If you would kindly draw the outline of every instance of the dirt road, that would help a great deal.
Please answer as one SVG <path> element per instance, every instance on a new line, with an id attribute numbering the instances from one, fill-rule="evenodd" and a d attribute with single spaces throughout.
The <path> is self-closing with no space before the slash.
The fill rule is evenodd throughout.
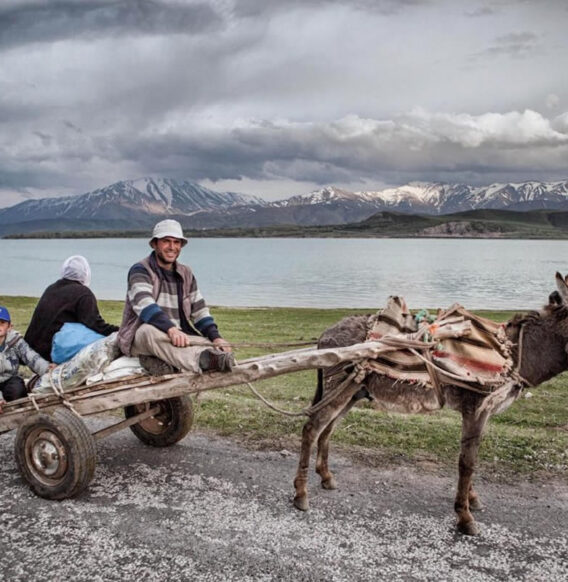
<path id="1" fill-rule="evenodd" d="M 507 486 L 478 479 L 478 488 L 487 509 L 478 515 L 482 535 L 472 538 L 455 534 L 452 505 L 456 479 L 422 474 L 412 468 L 383 470 L 369 469 L 336 454 L 332 459 L 340 489 L 330 492 L 321 490 L 314 475 L 311 484 L 311 510 L 303 514 L 292 507 L 292 483 L 297 457 L 285 451 L 253 452 L 230 441 L 192 432 L 180 445 L 160 450 L 144 446 L 127 429 L 98 443 L 99 458 L 95 477 L 88 491 L 78 499 L 52 502 L 35 497 L 19 478 L 13 455 L 13 432 L 0 437 L 0 580 L 7 581 L 195 581 L 305 581 L 450 580 L 470 582 L 496 580 L 564 581 L 568 579 L 568 484 L 553 482 Z M 91 420 L 92 428 L 101 428 L 105 420 Z"/>

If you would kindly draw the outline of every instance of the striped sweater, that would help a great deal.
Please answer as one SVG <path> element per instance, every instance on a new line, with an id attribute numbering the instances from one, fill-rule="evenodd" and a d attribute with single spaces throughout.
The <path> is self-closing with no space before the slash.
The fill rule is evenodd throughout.
<path id="1" fill-rule="evenodd" d="M 150 324 L 165 332 L 174 326 L 189 334 L 199 333 L 212 341 L 220 336 L 218 329 L 201 293 L 191 269 L 177 262 L 172 271 L 160 269 L 153 252 L 149 257 L 133 265 L 128 274 L 128 288 L 122 322 L 119 333 L 119 345 L 124 354 L 129 355 L 136 330 L 142 323 Z"/>

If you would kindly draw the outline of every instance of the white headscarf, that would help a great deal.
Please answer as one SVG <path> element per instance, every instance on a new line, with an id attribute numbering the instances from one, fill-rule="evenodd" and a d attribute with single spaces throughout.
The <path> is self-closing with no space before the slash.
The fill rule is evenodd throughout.
<path id="1" fill-rule="evenodd" d="M 64 262 L 61 269 L 61 278 L 77 281 L 88 287 L 91 282 L 91 271 L 90 266 L 86 258 L 79 255 L 75 255 L 67 258 Z"/>

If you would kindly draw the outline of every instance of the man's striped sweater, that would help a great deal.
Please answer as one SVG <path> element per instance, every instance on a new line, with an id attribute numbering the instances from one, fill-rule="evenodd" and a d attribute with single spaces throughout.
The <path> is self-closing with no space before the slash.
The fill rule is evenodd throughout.
<path id="1" fill-rule="evenodd" d="M 159 268 L 154 252 L 148 258 L 133 265 L 128 274 L 128 288 L 124 316 L 119 337 L 125 334 L 124 326 L 129 327 L 133 324 L 132 317 L 138 320 L 134 328 L 145 322 L 165 332 L 174 326 L 189 334 L 196 334 L 195 330 L 212 341 L 220 336 L 217 326 L 198 287 L 197 282 L 189 267 L 176 263 L 171 271 Z M 128 352 L 121 346 L 123 352 L 128 353 L 134 333 L 128 340 Z"/>

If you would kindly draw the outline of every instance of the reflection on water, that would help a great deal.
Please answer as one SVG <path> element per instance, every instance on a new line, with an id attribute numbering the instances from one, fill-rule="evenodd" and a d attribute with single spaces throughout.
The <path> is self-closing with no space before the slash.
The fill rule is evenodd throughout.
<path id="1" fill-rule="evenodd" d="M 568 241 L 555 241 L 415 239 L 193 239 L 184 250 L 181 259 L 192 266 L 204 295 L 210 304 L 244 306 L 381 307 L 390 294 L 403 294 L 411 307 L 446 307 L 457 301 L 469 308 L 522 309 L 541 307 L 554 287 L 554 273 L 568 271 Z M 59 268 L 63 260 L 71 254 L 83 254 L 90 261 L 93 272 L 93 289 L 99 298 L 124 299 L 128 268 L 149 252 L 147 241 L 140 239 L 88 239 L 84 240 L 0 240 L 0 252 L 3 260 L 0 294 L 39 296 L 45 287 L 59 277 Z"/>

